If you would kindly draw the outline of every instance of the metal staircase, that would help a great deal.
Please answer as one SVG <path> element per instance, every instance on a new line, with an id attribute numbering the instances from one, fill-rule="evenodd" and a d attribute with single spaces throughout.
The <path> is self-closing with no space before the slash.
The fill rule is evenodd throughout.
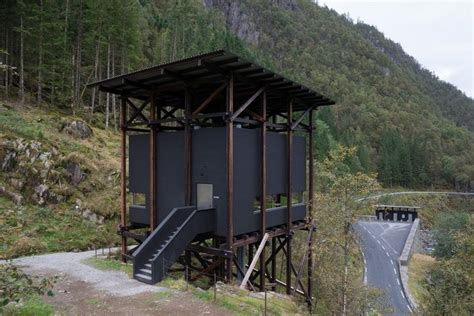
<path id="1" fill-rule="evenodd" d="M 162 280 L 170 267 L 178 258 L 183 252 L 192 240 L 199 234 L 210 232 L 214 230 L 214 209 L 209 209 L 197 210 L 195 206 L 173 208 L 171 212 L 152 233 L 138 248 L 133 254 L 133 272 L 134 278 L 145 283 L 154 284 Z"/>

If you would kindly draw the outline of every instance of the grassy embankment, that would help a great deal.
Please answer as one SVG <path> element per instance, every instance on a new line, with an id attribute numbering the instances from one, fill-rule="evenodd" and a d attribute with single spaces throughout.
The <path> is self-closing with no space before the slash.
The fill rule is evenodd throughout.
<path id="1" fill-rule="evenodd" d="M 16 107 L 0 103 L 0 181 L 0 187 L 11 193 L 0 195 L 0 228 L 2 232 L 0 239 L 0 258 L 10 258 L 24 255 L 60 251 L 82 250 L 115 244 L 118 240 L 115 232 L 117 220 L 119 193 L 118 187 L 120 175 L 119 170 L 119 136 L 112 128 L 107 131 L 100 128 L 99 124 L 90 124 L 94 135 L 86 139 L 76 138 L 62 131 L 64 124 L 76 120 L 81 120 L 81 116 L 72 116 L 56 108 L 38 107 Z M 72 181 L 70 166 L 77 166 L 82 174 L 82 178 L 79 183 Z M 44 201 L 35 200 L 36 189 L 41 185 L 47 187 Z M 8 169 L 1 166 L 12 152 L 15 156 Z M 11 194 L 22 197 L 20 204 L 11 198 Z M 85 213 L 95 215 L 99 220 L 91 220 Z"/>
<path id="2" fill-rule="evenodd" d="M 425 292 L 423 285 L 425 281 L 426 274 L 435 263 L 435 259 L 431 256 L 419 254 L 414 254 L 411 259 L 409 265 L 408 282 L 408 286 L 411 294 L 413 295 L 416 302 L 421 302 Z"/>

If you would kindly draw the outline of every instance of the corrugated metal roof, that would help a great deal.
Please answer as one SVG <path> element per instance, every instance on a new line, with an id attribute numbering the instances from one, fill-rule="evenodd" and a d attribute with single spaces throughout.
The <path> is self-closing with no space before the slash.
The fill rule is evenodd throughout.
<path id="1" fill-rule="evenodd" d="M 182 106 L 184 98 L 184 89 L 187 88 L 196 102 L 207 97 L 233 73 L 234 77 L 235 97 L 244 99 L 261 87 L 266 87 L 268 101 L 267 105 L 269 112 L 277 113 L 286 111 L 286 106 L 289 99 L 293 100 L 294 111 L 302 111 L 308 108 L 334 104 L 335 102 L 319 94 L 315 91 L 298 83 L 284 77 L 226 50 L 218 50 L 158 65 L 93 83 L 87 86 L 92 87 L 98 86 L 100 90 L 143 100 L 148 99 L 152 91 L 158 92 L 158 101 L 167 105 Z M 212 107 L 208 110 L 212 112 Z"/>

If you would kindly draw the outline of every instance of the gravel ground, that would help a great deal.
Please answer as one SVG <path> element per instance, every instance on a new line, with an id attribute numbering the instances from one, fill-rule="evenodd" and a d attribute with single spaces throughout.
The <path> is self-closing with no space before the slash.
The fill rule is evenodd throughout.
<path id="1" fill-rule="evenodd" d="M 49 271 L 67 275 L 80 281 L 86 282 L 94 288 L 98 290 L 104 291 L 114 296 L 121 297 L 130 296 L 143 293 L 165 291 L 165 288 L 149 285 L 142 283 L 130 278 L 125 272 L 109 270 L 104 271 L 90 266 L 82 262 L 82 261 L 95 255 L 95 251 L 77 252 L 72 252 L 41 255 L 14 259 L 12 263 L 21 267 L 25 272 L 30 273 L 45 271 Z"/>

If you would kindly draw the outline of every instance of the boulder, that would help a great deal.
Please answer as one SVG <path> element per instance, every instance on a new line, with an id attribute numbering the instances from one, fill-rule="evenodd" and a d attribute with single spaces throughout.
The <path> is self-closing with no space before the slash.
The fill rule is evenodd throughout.
<path id="1" fill-rule="evenodd" d="M 84 139 L 89 137 L 93 135 L 92 129 L 84 122 L 79 120 L 75 120 L 64 124 L 62 128 L 62 132 L 64 132 L 76 138 L 79 138 Z"/>
<path id="2" fill-rule="evenodd" d="M 77 186 L 81 181 L 85 179 L 86 175 L 86 173 L 82 171 L 80 165 L 77 163 L 71 162 L 67 162 L 65 167 L 70 177 L 71 182 L 72 184 Z"/>
<path id="3" fill-rule="evenodd" d="M 5 196 L 11 199 L 14 203 L 18 205 L 22 204 L 23 198 L 20 194 L 10 191 L 8 191 L 5 187 L 1 187 L 0 185 L 0 196 Z"/>
<path id="4" fill-rule="evenodd" d="M 50 194 L 49 190 L 49 186 L 45 184 L 41 184 L 37 186 L 36 185 L 33 196 L 33 200 L 38 204 L 41 205 L 45 205 L 48 199 Z"/>

